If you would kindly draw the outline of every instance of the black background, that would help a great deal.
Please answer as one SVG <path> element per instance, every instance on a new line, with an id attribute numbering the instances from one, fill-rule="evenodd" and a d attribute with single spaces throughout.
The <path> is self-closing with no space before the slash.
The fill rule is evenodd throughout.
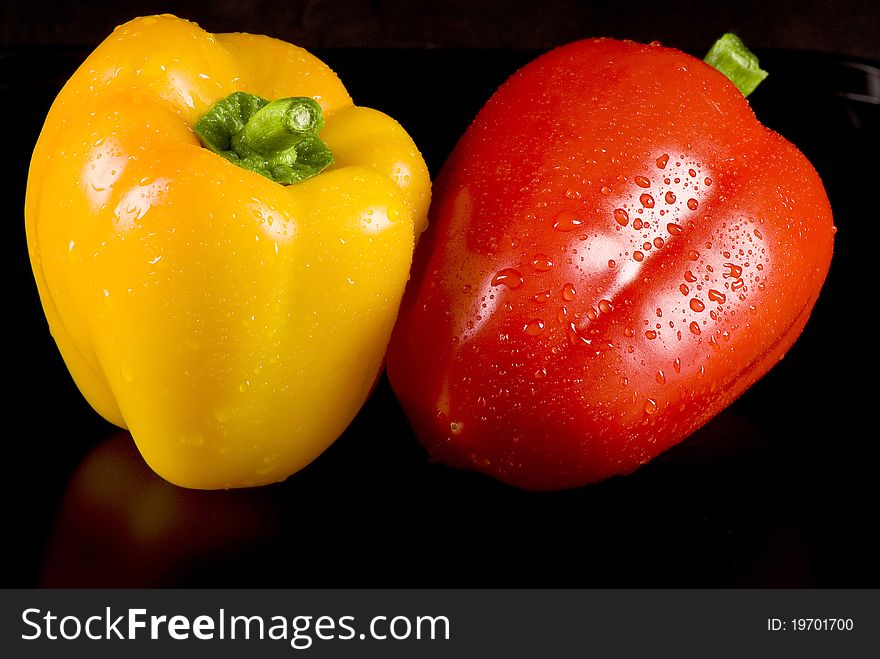
<path id="1" fill-rule="evenodd" d="M 704 51 L 723 31 L 738 31 L 752 48 L 791 48 L 817 50 L 880 59 L 880 9 L 870 0 L 398 0 L 100 0 L 4 0 L 0 9 L 0 45 L 96 45 L 113 27 L 137 15 L 170 12 L 196 21 L 211 32 L 240 31 L 270 34 L 305 47 L 407 47 L 548 48 L 588 36 L 626 37 L 645 42 L 657 39 L 676 48 Z"/>
<path id="2" fill-rule="evenodd" d="M 524 3 L 257 2 L 181 3 L 51 3 L 11 1 L 4 5 L 0 62 L 0 115 L 5 134 L 0 183 L 8 209 L 2 244 L 7 294 L 3 312 L 7 370 L 3 442 L 4 586 L 500 586 L 878 586 L 876 437 L 876 244 L 880 90 L 870 88 L 861 56 L 877 58 L 877 9 L 859 9 L 860 3 L 628 3 Z M 531 494 L 427 462 L 384 379 L 345 435 L 311 466 L 282 484 L 250 491 L 192 492 L 163 483 L 143 465 L 129 437 L 99 419 L 77 392 L 48 333 L 28 264 L 22 220 L 28 159 L 49 104 L 66 78 L 116 22 L 161 9 L 172 9 L 212 30 L 261 31 L 314 48 L 339 73 L 357 103 L 394 115 L 414 137 L 435 175 L 459 135 L 500 81 L 543 49 L 582 36 L 608 35 L 660 41 L 699 53 L 721 30 L 736 29 L 759 53 L 772 76 L 750 99 L 760 119 L 802 148 L 825 181 L 839 230 L 831 273 L 806 332 L 782 363 L 697 435 L 631 476 L 563 493 Z M 810 49 L 840 52 L 848 59 L 811 54 Z"/>

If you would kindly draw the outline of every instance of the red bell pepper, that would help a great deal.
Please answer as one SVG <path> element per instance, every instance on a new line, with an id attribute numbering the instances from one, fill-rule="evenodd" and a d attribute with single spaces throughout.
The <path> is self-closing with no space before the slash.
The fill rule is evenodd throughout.
<path id="1" fill-rule="evenodd" d="M 482 109 L 445 164 L 435 187 L 431 229 L 419 246 L 414 274 L 387 355 L 389 379 L 420 439 L 436 460 L 485 472 L 510 484 L 532 489 L 563 489 L 630 472 L 682 440 L 726 407 L 782 358 L 804 328 L 830 266 L 834 229 L 830 206 L 820 179 L 806 158 L 781 136 L 758 123 L 744 96 L 764 75 L 735 37 L 732 49 L 719 45 L 709 58 L 742 86 L 742 91 L 715 67 L 672 48 L 606 39 L 582 40 L 542 55 L 510 78 Z"/>

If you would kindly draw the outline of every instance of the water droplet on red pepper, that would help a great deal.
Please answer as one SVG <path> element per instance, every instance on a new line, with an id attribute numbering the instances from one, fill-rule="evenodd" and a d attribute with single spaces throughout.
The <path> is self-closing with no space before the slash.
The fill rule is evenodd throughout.
<path id="1" fill-rule="evenodd" d="M 708 293 L 709 299 L 717 303 L 722 304 L 726 301 L 726 296 L 722 293 L 714 289 L 710 289 Z"/>
<path id="2" fill-rule="evenodd" d="M 580 345 L 587 345 L 587 346 L 591 344 L 591 340 L 581 334 L 577 329 L 574 323 L 570 323 L 568 329 L 568 337 L 571 344 L 575 346 Z"/>
<path id="3" fill-rule="evenodd" d="M 554 219 L 553 228 L 559 231 L 568 232 L 578 228 L 584 223 L 575 213 L 565 210 L 558 213 Z"/>
<path id="4" fill-rule="evenodd" d="M 524 325 L 523 329 L 523 333 L 530 336 L 536 336 L 543 332 L 545 326 L 543 320 L 539 319 L 534 319 L 529 321 Z"/>
<path id="5" fill-rule="evenodd" d="M 512 268 L 507 268 L 498 272 L 491 281 L 491 285 L 494 286 L 503 285 L 511 289 L 519 288 L 523 283 L 523 278 L 520 272 Z"/>
<path id="6" fill-rule="evenodd" d="M 534 256 L 531 263 L 532 267 L 536 270 L 540 272 L 544 272 L 548 271 L 553 267 L 553 263 L 545 254 L 539 253 Z"/>
<path id="7" fill-rule="evenodd" d="M 731 263 L 723 263 L 724 267 L 728 269 L 728 272 L 725 272 L 723 276 L 725 278 L 732 278 L 736 279 L 742 277 L 742 267 L 738 265 Z"/>

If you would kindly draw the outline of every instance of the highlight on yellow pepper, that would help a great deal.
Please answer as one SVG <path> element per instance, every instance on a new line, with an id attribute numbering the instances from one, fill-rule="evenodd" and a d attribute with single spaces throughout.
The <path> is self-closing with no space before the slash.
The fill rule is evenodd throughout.
<path id="1" fill-rule="evenodd" d="M 34 151 L 27 184 L 26 229 L 32 267 L 50 330 L 78 387 L 92 406 L 110 422 L 129 429 L 146 461 L 159 475 L 180 486 L 209 489 L 252 486 L 282 480 L 311 462 L 341 434 L 363 404 L 375 383 L 409 272 L 415 241 L 425 228 L 431 188 L 427 168 L 415 144 L 397 122 L 378 111 L 356 106 L 333 71 L 305 50 L 272 38 L 247 34 L 209 34 L 191 22 L 167 15 L 138 18 L 117 28 L 83 63 L 54 101 Z"/>

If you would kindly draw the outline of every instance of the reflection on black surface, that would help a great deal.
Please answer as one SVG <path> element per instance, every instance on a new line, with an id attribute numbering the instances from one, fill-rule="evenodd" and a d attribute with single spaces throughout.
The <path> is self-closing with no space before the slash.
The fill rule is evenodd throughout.
<path id="1" fill-rule="evenodd" d="M 78 467 L 64 496 L 42 570 L 41 585 L 47 587 L 149 587 L 174 585 L 207 566 L 221 564 L 231 556 L 246 553 L 266 542 L 278 529 L 278 516 L 268 491 L 242 490 L 209 492 L 183 489 L 170 484 L 154 474 L 141 458 L 129 434 L 121 433 L 99 444 Z"/>
<path id="2" fill-rule="evenodd" d="M 748 418 L 728 410 L 687 441 L 633 475 L 566 492 L 529 493 L 468 473 L 430 463 L 414 445 L 399 411 L 384 377 L 370 402 L 341 439 L 314 464 L 282 484 L 258 489 L 209 492 L 178 488 L 155 475 L 143 461 L 128 433 L 120 433 L 98 444 L 76 468 L 62 500 L 41 572 L 40 585 L 47 587 L 265 586 L 409 586 L 425 584 L 508 586 L 710 585 L 805 586 L 813 585 L 812 557 L 804 530 L 765 507 L 764 500 L 778 500 L 779 481 L 761 468 L 770 446 Z M 369 433 L 382 423 L 389 432 L 378 435 Z"/>

